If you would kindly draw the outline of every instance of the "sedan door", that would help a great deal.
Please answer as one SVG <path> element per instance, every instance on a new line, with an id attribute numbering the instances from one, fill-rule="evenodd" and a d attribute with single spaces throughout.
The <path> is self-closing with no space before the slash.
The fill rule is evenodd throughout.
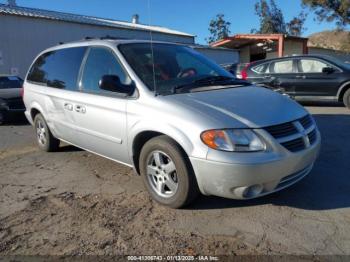
<path id="1" fill-rule="evenodd" d="M 126 117 L 126 112 L 127 98 L 110 91 L 104 91 L 99 88 L 100 81 L 104 75 L 109 75 L 118 76 L 122 83 L 130 83 L 130 79 L 125 72 L 112 50 L 104 47 L 93 47 L 89 49 L 79 85 L 81 90 L 79 98 L 74 105 L 74 110 L 76 122 L 76 127 L 78 134 L 79 146 L 85 149 L 118 161 L 126 164 L 131 163 L 127 152 Z"/>
<path id="2" fill-rule="evenodd" d="M 339 83 L 339 75 L 341 71 L 336 67 L 328 62 L 317 58 L 302 58 L 298 60 L 297 66 L 298 70 L 298 78 L 296 82 L 296 96 L 336 96 L 337 94 Z M 323 72 L 324 68 L 328 68 L 329 72 Z"/>

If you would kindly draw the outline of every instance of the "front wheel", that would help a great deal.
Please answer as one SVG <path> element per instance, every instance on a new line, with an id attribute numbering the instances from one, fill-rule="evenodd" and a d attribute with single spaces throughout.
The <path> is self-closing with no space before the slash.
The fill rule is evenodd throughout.
<path id="1" fill-rule="evenodd" d="M 148 141 L 141 150 L 140 159 L 140 171 L 145 185 L 153 199 L 162 204 L 174 208 L 179 208 L 189 204 L 195 199 L 199 192 L 197 183 L 190 163 L 186 155 L 176 142 L 166 136 L 159 136 Z"/>
<path id="2" fill-rule="evenodd" d="M 59 147 L 60 141 L 52 135 L 51 131 L 49 129 L 43 116 L 40 113 L 35 116 L 34 121 L 35 132 L 36 132 L 37 143 L 40 149 L 44 151 L 49 152 L 57 151 Z"/>
<path id="3" fill-rule="evenodd" d="M 345 106 L 349 109 L 350 109 L 350 87 L 344 94 L 343 98 L 343 102 Z"/>

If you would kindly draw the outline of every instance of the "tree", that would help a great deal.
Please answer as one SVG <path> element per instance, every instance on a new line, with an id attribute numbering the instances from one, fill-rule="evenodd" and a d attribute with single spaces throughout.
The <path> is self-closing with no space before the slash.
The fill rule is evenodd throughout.
<path id="1" fill-rule="evenodd" d="M 255 12 L 256 14 L 259 18 L 260 22 L 260 26 L 259 30 L 253 30 L 254 32 L 263 34 L 274 33 L 286 33 L 286 26 L 283 15 L 282 11 L 278 8 L 274 0 L 270 0 L 270 3 L 267 2 L 267 0 L 259 0 L 255 5 Z"/>
<path id="2" fill-rule="evenodd" d="M 316 13 L 318 21 L 324 21 L 331 22 L 335 21 L 339 28 L 343 28 L 350 24 L 350 0 L 303 0 L 303 5 L 308 7 Z"/>
<path id="3" fill-rule="evenodd" d="M 304 24 L 306 20 L 307 16 L 304 12 L 301 12 L 298 16 L 294 17 L 290 22 L 286 23 L 286 31 L 287 31 L 289 35 L 296 36 L 300 36 L 305 30 Z"/>
<path id="4" fill-rule="evenodd" d="M 208 31 L 209 29 L 210 34 L 209 38 L 206 39 L 208 43 L 211 43 L 227 37 L 228 37 L 230 33 L 230 31 L 229 27 L 232 24 L 224 19 L 224 14 L 217 14 L 215 18 L 211 20 L 209 26 Z"/>
<path id="5" fill-rule="evenodd" d="M 295 36 L 300 36 L 303 32 L 305 30 L 304 25 L 306 18 L 306 14 L 302 12 L 297 16 L 295 16 L 290 22 L 286 23 L 282 12 L 280 8 L 276 4 L 274 0 L 266 1 L 268 0 L 259 0 L 255 5 L 255 14 L 259 17 L 260 23 L 260 28 L 251 30 L 253 34 L 254 33 L 268 34 L 273 33 L 278 33 L 287 34 Z"/>

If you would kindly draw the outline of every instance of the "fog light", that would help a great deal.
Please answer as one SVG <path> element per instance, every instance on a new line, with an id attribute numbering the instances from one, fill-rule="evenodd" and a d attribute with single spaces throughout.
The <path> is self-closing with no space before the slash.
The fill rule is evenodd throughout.
<path id="1" fill-rule="evenodd" d="M 258 184 L 251 186 L 246 189 L 243 193 L 243 197 L 246 198 L 252 198 L 257 196 L 260 195 L 263 190 L 263 186 L 261 184 Z"/>

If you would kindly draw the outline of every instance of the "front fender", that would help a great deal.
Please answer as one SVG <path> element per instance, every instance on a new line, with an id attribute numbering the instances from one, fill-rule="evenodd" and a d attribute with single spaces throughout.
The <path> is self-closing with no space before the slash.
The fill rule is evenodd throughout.
<path id="1" fill-rule="evenodd" d="M 178 143 L 184 150 L 188 156 L 192 155 L 194 150 L 194 146 L 190 139 L 186 135 L 183 131 L 173 125 L 169 124 L 162 123 L 158 123 L 154 121 L 139 121 L 131 127 L 128 136 L 128 147 L 129 155 L 132 156 L 133 154 L 133 143 L 137 135 L 141 134 L 143 132 L 152 131 L 161 133 L 170 137 Z"/>

